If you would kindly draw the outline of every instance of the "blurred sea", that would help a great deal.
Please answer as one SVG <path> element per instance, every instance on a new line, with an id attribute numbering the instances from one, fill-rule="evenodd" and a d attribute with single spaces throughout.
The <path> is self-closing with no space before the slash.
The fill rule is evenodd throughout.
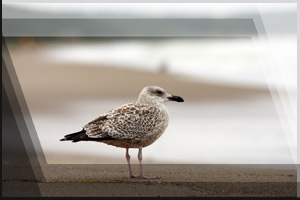
<path id="1" fill-rule="evenodd" d="M 295 74 L 297 70 L 295 56 L 295 51 L 284 51 L 289 49 L 293 50 L 295 47 L 293 38 L 287 36 L 283 37 L 277 38 L 277 48 L 281 49 L 281 56 L 272 59 L 283 64 L 269 67 L 264 66 L 257 50 L 260 46 L 255 43 L 254 39 L 245 37 L 213 38 L 160 39 L 126 40 L 109 39 L 103 42 L 83 43 L 77 43 L 65 45 L 54 46 L 48 50 L 47 55 L 58 62 L 69 62 L 87 64 L 107 64 L 122 68 L 128 68 L 153 72 L 167 72 L 171 74 L 177 74 L 197 79 L 224 84 L 230 84 L 254 87 L 268 87 L 266 80 L 278 72 L 282 73 L 280 79 L 275 79 L 269 84 L 284 84 L 289 89 L 295 89 L 296 85 L 296 79 Z"/>

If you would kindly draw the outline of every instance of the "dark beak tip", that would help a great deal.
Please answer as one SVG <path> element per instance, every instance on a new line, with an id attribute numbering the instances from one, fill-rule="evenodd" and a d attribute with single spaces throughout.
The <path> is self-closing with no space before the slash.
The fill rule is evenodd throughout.
<path id="1" fill-rule="evenodd" d="M 184 102 L 184 99 L 179 96 L 172 96 L 167 98 L 170 99 L 168 100 L 179 102 Z"/>

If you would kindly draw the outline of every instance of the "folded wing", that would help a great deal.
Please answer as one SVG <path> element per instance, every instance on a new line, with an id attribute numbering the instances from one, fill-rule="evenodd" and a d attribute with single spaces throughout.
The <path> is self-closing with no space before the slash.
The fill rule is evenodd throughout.
<path id="1" fill-rule="evenodd" d="M 154 106 L 148 105 L 130 104 L 126 104 L 99 117 L 87 124 L 82 129 L 86 131 L 85 133 L 90 139 L 103 138 L 121 139 L 130 140 L 140 140 L 152 133 L 156 126 L 160 121 L 157 110 Z"/>

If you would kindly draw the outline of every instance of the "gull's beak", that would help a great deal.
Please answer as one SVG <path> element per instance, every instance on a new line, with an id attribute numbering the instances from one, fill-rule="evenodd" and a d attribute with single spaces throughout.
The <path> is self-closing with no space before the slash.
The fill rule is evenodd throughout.
<path id="1" fill-rule="evenodd" d="M 181 96 L 170 95 L 168 98 L 167 96 L 168 100 L 173 101 L 180 102 L 184 102 L 183 98 L 179 97 Z"/>

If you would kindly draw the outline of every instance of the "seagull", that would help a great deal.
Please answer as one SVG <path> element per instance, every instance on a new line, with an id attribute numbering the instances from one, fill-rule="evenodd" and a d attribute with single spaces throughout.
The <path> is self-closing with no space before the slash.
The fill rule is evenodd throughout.
<path id="1" fill-rule="evenodd" d="M 168 126 L 169 118 L 168 111 L 164 103 L 169 101 L 184 102 L 182 97 L 168 94 L 163 88 L 156 86 L 148 86 L 143 88 L 138 98 L 137 102 L 123 105 L 106 113 L 101 115 L 84 126 L 81 131 L 66 135 L 59 141 L 64 141 L 71 140 L 72 142 L 87 141 L 93 141 L 100 142 L 115 146 L 117 147 L 126 148 L 126 158 L 128 165 L 130 176 L 132 178 L 139 178 L 143 179 L 160 178 L 158 177 L 148 177 L 143 174 L 142 163 L 142 148 L 149 146 L 159 138 L 164 132 Z M 134 176 L 131 169 L 130 161 L 129 148 L 139 148 L 138 157 L 140 169 L 140 173 L 138 176 Z"/>

